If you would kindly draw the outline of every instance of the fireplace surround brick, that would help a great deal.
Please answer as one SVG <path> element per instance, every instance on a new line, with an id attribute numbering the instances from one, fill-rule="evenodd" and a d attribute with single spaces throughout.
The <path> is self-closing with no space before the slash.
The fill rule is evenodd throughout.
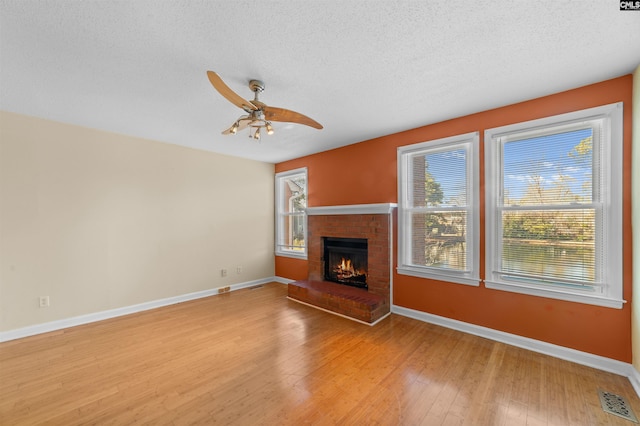
<path id="1" fill-rule="evenodd" d="M 373 214 L 340 214 L 308 215 L 307 255 L 309 275 L 307 280 L 289 284 L 288 294 L 290 298 L 360 320 L 369 323 L 373 323 L 390 312 L 390 235 L 390 214 L 375 213 Z M 350 287 L 324 281 L 324 273 L 322 237 L 355 238 L 364 238 L 368 240 L 368 273 L 367 278 L 368 290 Z"/>

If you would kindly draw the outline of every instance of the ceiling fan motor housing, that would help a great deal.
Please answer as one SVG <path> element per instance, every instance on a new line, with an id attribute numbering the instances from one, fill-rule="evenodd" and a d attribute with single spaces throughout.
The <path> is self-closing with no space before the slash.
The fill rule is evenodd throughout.
<path id="1" fill-rule="evenodd" d="M 258 80 L 250 80 L 249 85 L 250 89 L 254 92 L 258 93 L 264 91 L 265 87 L 265 85 L 262 81 Z"/>

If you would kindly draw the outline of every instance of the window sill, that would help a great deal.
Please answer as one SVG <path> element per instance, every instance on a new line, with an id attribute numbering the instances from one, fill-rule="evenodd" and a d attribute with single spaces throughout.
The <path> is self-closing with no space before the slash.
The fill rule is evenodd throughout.
<path id="1" fill-rule="evenodd" d="M 398 274 L 430 279 L 441 281 L 478 287 L 481 279 L 472 277 L 455 274 L 439 273 L 428 271 L 422 268 L 406 266 L 396 268 Z"/>
<path id="2" fill-rule="evenodd" d="M 282 257 L 286 257 L 304 260 L 307 260 L 307 256 L 306 252 L 302 253 L 290 252 L 280 251 L 276 251 L 275 255 L 278 256 Z"/>
<path id="3" fill-rule="evenodd" d="M 582 303 L 611 308 L 621 309 L 626 301 L 621 299 L 616 299 L 598 295 L 570 293 L 559 290 L 551 289 L 545 289 L 537 287 L 503 283 L 499 282 L 485 281 L 485 287 L 489 289 L 499 290 L 555 299 L 578 303 Z"/>

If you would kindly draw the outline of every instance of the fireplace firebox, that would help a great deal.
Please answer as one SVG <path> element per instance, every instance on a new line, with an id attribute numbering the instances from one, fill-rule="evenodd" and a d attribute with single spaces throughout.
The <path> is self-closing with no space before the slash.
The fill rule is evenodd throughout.
<path id="1" fill-rule="evenodd" d="M 367 239 L 351 238 L 322 237 L 324 249 L 323 257 L 324 267 L 324 279 L 341 284 L 367 289 L 368 245 Z"/>

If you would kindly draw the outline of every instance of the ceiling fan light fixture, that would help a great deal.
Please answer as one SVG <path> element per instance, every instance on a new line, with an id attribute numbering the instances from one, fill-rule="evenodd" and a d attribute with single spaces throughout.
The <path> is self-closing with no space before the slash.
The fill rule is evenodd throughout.
<path id="1" fill-rule="evenodd" d="M 309 126 L 320 130 L 324 127 L 314 120 L 304 115 L 291 110 L 269 106 L 260 101 L 258 95 L 263 91 L 265 86 L 263 81 L 257 80 L 250 80 L 249 87 L 254 93 L 254 100 L 250 102 L 239 95 L 226 85 L 217 73 L 211 71 L 207 71 L 207 75 L 214 88 L 225 98 L 236 106 L 244 110 L 248 114 L 239 118 L 229 129 L 222 132 L 224 134 L 234 134 L 249 127 L 249 137 L 259 140 L 261 135 L 260 130 L 264 128 L 268 135 L 272 135 L 274 131 L 271 121 L 294 123 Z"/>

